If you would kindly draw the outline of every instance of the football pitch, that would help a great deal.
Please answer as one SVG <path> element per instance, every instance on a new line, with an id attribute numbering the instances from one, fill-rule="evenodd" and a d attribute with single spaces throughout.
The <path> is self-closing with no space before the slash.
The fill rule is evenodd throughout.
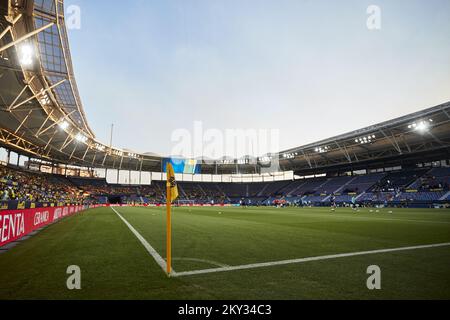
<path id="1" fill-rule="evenodd" d="M 362 209 L 357 213 L 349 209 L 338 209 L 334 213 L 328 208 L 267 208 L 211 207 L 173 208 L 173 267 L 176 273 L 169 279 L 162 268 L 165 255 L 165 208 L 122 207 L 112 208 L 103 207 L 86 211 L 51 226 L 7 252 L 0 254 L 0 299 L 285 299 L 450 299 L 450 210 L 414 209 Z M 81 274 L 81 290 L 67 290 L 68 266 L 80 266 Z M 381 290 L 369 290 L 367 286 L 368 267 L 376 265 L 381 269 Z"/>

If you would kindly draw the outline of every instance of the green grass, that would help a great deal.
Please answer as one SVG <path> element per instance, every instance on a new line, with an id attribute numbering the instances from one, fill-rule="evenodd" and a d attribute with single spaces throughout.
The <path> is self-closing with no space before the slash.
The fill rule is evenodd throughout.
<path id="1" fill-rule="evenodd" d="M 174 278 L 168 278 L 128 228 L 110 208 L 98 208 L 66 219 L 52 226 L 6 253 L 0 255 L 0 299 L 450 299 L 450 247 L 445 247 L 369 255 L 287 265 Z M 450 242 L 450 211 L 394 209 L 394 214 L 389 214 L 387 210 L 371 213 L 366 208 L 357 213 L 347 209 L 340 209 L 334 214 L 327 208 L 298 208 L 286 209 L 264 208 L 175 208 L 173 219 L 173 247 L 174 269 L 178 272 L 217 267 L 213 263 L 235 266 L 239 265 L 342 253 Z M 118 210 L 161 255 L 165 257 L 165 208 L 119 208 Z M 82 272 L 82 291 L 69 291 L 66 287 L 66 270 L 69 265 L 79 265 Z M 368 265 L 379 265 L 382 271 L 382 291 L 369 291 L 366 286 Z"/>

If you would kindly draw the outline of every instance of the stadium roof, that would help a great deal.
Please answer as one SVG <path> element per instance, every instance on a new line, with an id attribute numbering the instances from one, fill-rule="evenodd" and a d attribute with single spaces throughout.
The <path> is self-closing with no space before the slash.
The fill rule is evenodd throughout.
<path id="1" fill-rule="evenodd" d="M 64 17 L 63 0 L 1 1 L 0 9 L 0 145 L 24 155 L 59 163 L 88 167 L 102 167 L 127 170 L 138 170 L 158 172 L 162 170 L 162 158 L 154 154 L 141 154 L 108 146 L 96 140 L 86 118 L 78 91 L 73 71 Z M 202 173 L 216 174 L 259 173 L 265 170 L 294 171 L 298 174 L 317 173 L 321 171 L 365 168 L 369 165 L 385 165 L 408 161 L 421 161 L 449 159 L 450 141 L 450 101 L 438 106 L 315 143 L 259 158 L 250 158 L 227 160 L 203 160 Z"/>

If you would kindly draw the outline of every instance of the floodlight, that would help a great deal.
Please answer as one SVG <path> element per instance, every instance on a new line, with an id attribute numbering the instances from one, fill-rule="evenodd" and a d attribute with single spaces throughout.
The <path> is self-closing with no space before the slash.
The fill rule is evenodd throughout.
<path id="1" fill-rule="evenodd" d="M 44 105 L 48 105 L 50 104 L 50 100 L 49 96 L 45 93 L 43 93 L 41 98 L 39 100 L 41 104 L 41 105 L 46 106 Z"/>
<path id="2" fill-rule="evenodd" d="M 83 134 L 79 133 L 78 133 L 75 138 L 77 141 L 82 142 L 83 142 L 83 143 L 87 141 L 87 136 L 86 138 Z"/>
<path id="3" fill-rule="evenodd" d="M 416 130 L 420 132 L 424 132 L 428 130 L 428 123 L 424 122 L 426 121 L 422 121 L 417 125 Z"/>
<path id="4" fill-rule="evenodd" d="M 65 130 L 69 127 L 69 123 L 66 121 L 64 121 L 60 123 L 59 126 L 62 130 Z"/>
<path id="5" fill-rule="evenodd" d="M 25 44 L 21 46 L 19 50 L 19 60 L 22 66 L 28 66 L 32 65 L 33 61 L 32 58 L 34 49 L 28 44 Z"/>

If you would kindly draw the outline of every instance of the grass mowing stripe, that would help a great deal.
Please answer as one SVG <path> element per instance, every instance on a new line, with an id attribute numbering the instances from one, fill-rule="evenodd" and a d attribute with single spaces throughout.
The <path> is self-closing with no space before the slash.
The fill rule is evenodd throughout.
<path id="1" fill-rule="evenodd" d="M 111 208 L 126 225 L 137 238 L 145 248 L 148 252 L 154 259 L 164 272 L 166 272 L 167 268 L 167 266 L 166 262 L 159 254 L 132 225 L 115 209 L 112 206 Z M 172 270 L 173 275 L 177 275 L 176 274 L 175 270 Z"/>
<path id="2" fill-rule="evenodd" d="M 313 257 L 297 259 L 278 261 L 262 263 L 250 264 L 245 265 L 216 268 L 192 271 L 180 272 L 173 276 L 177 277 L 188 276 L 211 273 L 224 272 L 251 269 L 275 266 L 293 264 L 303 263 L 307 262 L 325 260 L 342 258 L 366 255 L 404 251 L 423 249 L 441 247 L 450 246 L 450 243 L 439 243 L 441 244 L 436 244 L 417 246 L 406 247 L 386 249 L 348 253 Z"/>
<path id="3" fill-rule="evenodd" d="M 403 222 L 424 223 L 445 224 L 450 224 L 450 221 L 439 221 L 427 220 L 407 219 L 387 218 L 369 217 L 365 216 L 361 216 L 346 214 L 341 214 L 337 215 L 334 213 L 330 213 L 329 215 L 325 214 L 316 214 L 317 216 L 320 215 L 324 217 L 336 217 L 337 219 L 342 218 L 348 218 L 348 220 L 358 220 L 365 221 L 363 220 L 376 221 L 388 221 Z"/>
<path id="4" fill-rule="evenodd" d="M 267 212 L 254 211 L 253 209 L 246 208 L 247 213 L 251 216 L 260 216 L 264 213 L 270 215 L 274 214 L 279 216 L 280 213 L 286 216 L 294 216 L 303 215 L 303 217 L 325 217 L 328 219 L 333 219 L 337 221 L 342 220 L 350 222 L 353 221 L 393 222 L 406 223 L 417 223 L 421 224 L 425 223 L 436 224 L 450 224 L 450 221 L 425 220 L 415 219 L 405 219 L 400 216 L 396 216 L 399 218 L 384 218 L 387 212 L 377 213 L 370 213 L 369 217 L 369 211 L 355 212 L 349 212 L 345 213 L 339 212 L 325 212 L 329 210 L 321 210 L 321 212 L 308 213 L 302 212 L 288 211 L 288 209 L 282 209 L 285 211 L 278 209 Z M 267 224 L 265 221 L 257 221 L 246 219 L 238 218 L 238 220 L 252 221 L 252 223 Z M 225 215 L 220 218 L 226 218 L 235 219 L 235 216 L 227 216 Z M 228 214 L 234 214 L 235 212 L 229 210 Z M 268 208 L 264 208 L 265 211 Z M 214 209 L 210 211 L 215 211 Z"/>

